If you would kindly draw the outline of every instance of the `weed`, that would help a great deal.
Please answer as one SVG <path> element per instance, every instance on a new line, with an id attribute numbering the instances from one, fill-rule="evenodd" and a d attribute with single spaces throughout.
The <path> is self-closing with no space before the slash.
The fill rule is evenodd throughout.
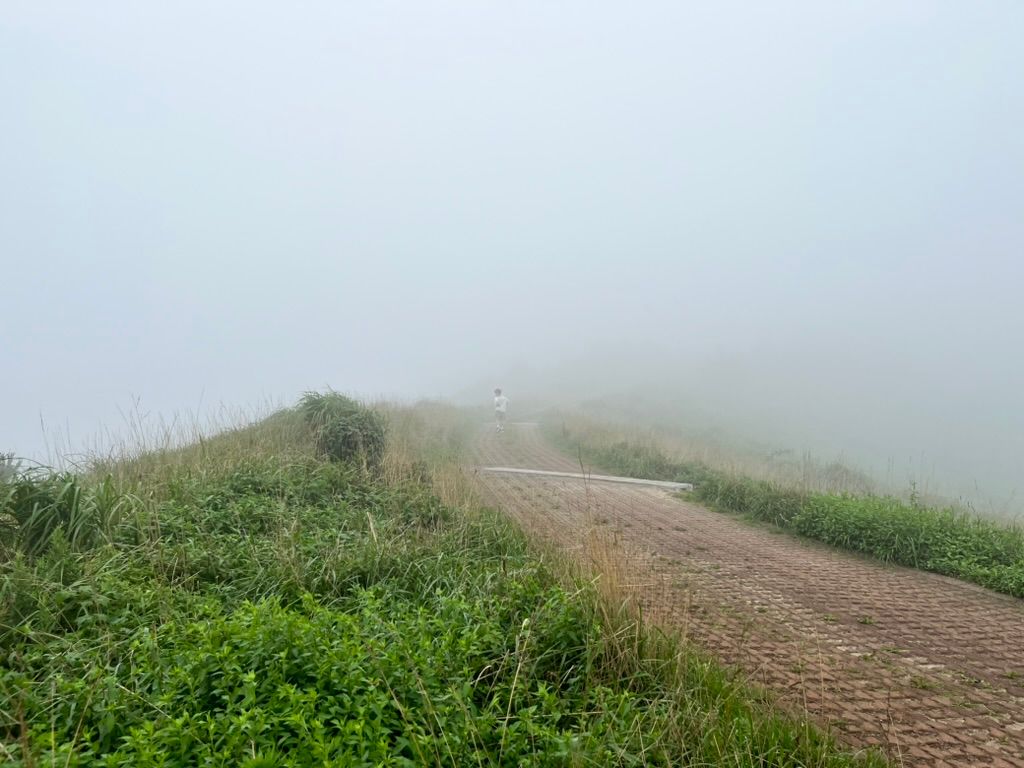
<path id="1" fill-rule="evenodd" d="M 913 687 L 920 690 L 928 690 L 930 691 L 937 690 L 938 686 L 932 681 L 927 678 L 920 676 L 912 676 L 909 681 L 909 684 Z"/>

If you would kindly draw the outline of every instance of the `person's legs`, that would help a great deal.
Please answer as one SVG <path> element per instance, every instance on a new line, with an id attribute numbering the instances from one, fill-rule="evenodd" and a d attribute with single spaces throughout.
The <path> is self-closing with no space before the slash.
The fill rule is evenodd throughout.
<path id="1" fill-rule="evenodd" d="M 496 411 L 496 432 L 504 432 L 505 413 L 502 411 Z"/>

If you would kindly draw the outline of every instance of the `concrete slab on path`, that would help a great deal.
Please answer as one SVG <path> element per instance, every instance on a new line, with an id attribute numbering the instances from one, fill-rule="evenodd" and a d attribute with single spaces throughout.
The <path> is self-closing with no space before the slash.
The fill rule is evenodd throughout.
<path id="1" fill-rule="evenodd" d="M 597 482 L 605 482 L 656 487 L 680 491 L 693 491 L 693 485 L 689 483 L 653 480 L 625 477 L 555 471 L 505 467 L 479 467 L 480 471 L 491 473 L 506 474 L 514 474 L 575 479 Z"/>

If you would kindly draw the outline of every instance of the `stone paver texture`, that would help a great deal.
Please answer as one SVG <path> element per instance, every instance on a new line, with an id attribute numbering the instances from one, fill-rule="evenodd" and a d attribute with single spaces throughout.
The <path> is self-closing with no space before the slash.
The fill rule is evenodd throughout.
<path id="1" fill-rule="evenodd" d="M 900 766 L 1024 766 L 1024 602 L 970 584 L 845 553 L 703 507 L 659 489 L 559 478 L 476 473 L 485 498 L 519 520 L 525 529 L 584 559 L 598 557 L 651 621 L 672 628 L 771 691 L 781 706 L 806 713 L 850 746 L 881 748 Z M 535 425 L 511 425 L 503 435 L 482 430 L 475 446 L 474 464 L 578 472 L 581 464 L 551 447 Z"/>

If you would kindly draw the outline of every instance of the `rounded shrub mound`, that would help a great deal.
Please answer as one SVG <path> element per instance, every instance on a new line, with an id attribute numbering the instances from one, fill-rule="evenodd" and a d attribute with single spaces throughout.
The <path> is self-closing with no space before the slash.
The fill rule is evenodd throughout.
<path id="1" fill-rule="evenodd" d="M 383 457 L 385 446 L 385 426 L 381 415 L 365 407 L 353 399 L 334 392 L 322 393 L 308 392 L 300 400 L 299 409 L 313 432 L 317 447 L 325 456 L 338 461 L 363 462 L 370 468 L 378 467 Z"/>

